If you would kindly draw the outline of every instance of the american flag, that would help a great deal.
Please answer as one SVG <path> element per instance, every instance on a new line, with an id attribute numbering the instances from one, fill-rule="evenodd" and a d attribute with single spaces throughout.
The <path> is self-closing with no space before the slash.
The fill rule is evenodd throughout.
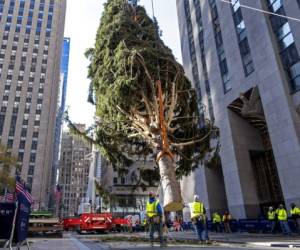
<path id="1" fill-rule="evenodd" d="M 16 194 L 20 193 L 25 196 L 25 197 L 30 204 L 33 204 L 33 199 L 31 195 L 25 187 L 25 186 L 21 181 L 19 177 L 17 177 L 16 180 Z"/>
<path id="2" fill-rule="evenodd" d="M 7 192 L 6 195 L 0 195 L 0 202 L 14 202 L 15 200 L 14 194 Z"/>

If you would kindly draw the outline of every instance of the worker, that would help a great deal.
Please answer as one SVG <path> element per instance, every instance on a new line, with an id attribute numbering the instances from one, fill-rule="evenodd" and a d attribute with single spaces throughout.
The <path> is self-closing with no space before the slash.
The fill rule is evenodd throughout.
<path id="1" fill-rule="evenodd" d="M 275 228 L 276 220 L 277 216 L 275 211 L 274 210 L 272 206 L 270 206 L 267 214 L 267 218 L 269 223 L 270 231 L 271 233 L 275 233 L 275 230 L 274 232 Z"/>
<path id="2" fill-rule="evenodd" d="M 144 231 L 145 232 L 149 231 L 148 230 L 147 226 L 148 227 L 147 219 L 145 217 L 142 222 L 142 227 Z"/>
<path id="3" fill-rule="evenodd" d="M 290 212 L 291 218 L 293 221 L 295 228 L 298 234 L 299 232 L 300 234 L 300 208 L 299 208 L 294 204 L 296 203 L 291 203 L 291 208 Z"/>
<path id="4" fill-rule="evenodd" d="M 199 196 L 198 195 L 194 195 L 194 202 L 190 203 L 191 218 L 192 222 L 194 225 L 195 230 L 198 236 L 199 241 L 202 243 L 209 243 L 207 230 L 206 229 L 206 224 L 205 226 L 206 220 L 205 209 L 203 204 L 200 200 Z"/>
<path id="5" fill-rule="evenodd" d="M 153 247 L 154 243 L 154 234 L 156 230 L 158 233 L 161 247 L 166 246 L 164 245 L 163 236 L 163 223 L 162 219 L 163 217 L 163 213 L 162 208 L 159 202 L 160 201 L 155 198 L 155 194 L 153 192 L 149 192 L 149 199 L 146 205 L 146 212 L 148 220 L 149 229 L 151 246 Z"/>
<path id="6" fill-rule="evenodd" d="M 221 219 L 220 213 L 219 215 L 217 212 L 214 212 L 213 215 L 213 220 L 212 218 L 213 223 L 213 227 L 216 233 L 221 232 L 221 229 L 220 224 L 222 220 Z"/>
<path id="7" fill-rule="evenodd" d="M 223 216 L 222 220 L 224 225 L 224 228 L 226 233 L 230 233 L 232 232 L 230 226 L 230 221 L 232 218 L 228 211 L 226 211 Z"/>
<path id="8" fill-rule="evenodd" d="M 278 219 L 282 232 L 282 233 L 291 235 L 291 231 L 289 227 L 287 219 L 288 219 L 287 212 L 283 205 L 281 204 L 280 204 L 278 209 L 276 211 Z"/>

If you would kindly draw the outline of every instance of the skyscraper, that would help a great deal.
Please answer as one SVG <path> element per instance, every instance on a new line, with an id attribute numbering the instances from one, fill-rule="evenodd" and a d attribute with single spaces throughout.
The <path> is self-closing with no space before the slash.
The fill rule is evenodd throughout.
<path id="1" fill-rule="evenodd" d="M 223 211 L 228 208 L 235 218 L 257 217 L 268 206 L 283 203 L 289 206 L 290 202 L 300 203 L 300 181 L 300 144 L 300 31 L 299 22 L 283 16 L 300 17 L 300 1 L 267 0 L 253 1 L 233 0 L 229 1 L 213 0 L 177 0 L 177 5 L 184 67 L 197 92 L 200 102 L 206 105 L 206 115 L 215 120 L 216 125 L 220 128 L 220 151 L 221 165 L 208 168 L 201 168 L 181 182 L 184 187 L 188 185 L 190 189 L 185 198 L 189 201 L 195 191 L 199 194 L 210 211 Z"/>
<path id="2" fill-rule="evenodd" d="M 17 155 L 22 166 L 21 175 L 32 189 L 32 193 L 35 203 L 35 208 L 46 207 L 48 202 L 49 187 L 51 172 L 55 120 L 60 76 L 60 59 L 63 39 L 66 5 L 66 0 L 0 0 L 0 7 L 0 75 L 0 130 L 1 142 L 9 147 L 13 155 Z"/>
<path id="3" fill-rule="evenodd" d="M 92 153 L 92 149 L 91 145 L 87 144 L 83 139 L 73 136 L 68 132 L 63 132 L 62 136 L 61 147 L 60 159 L 59 166 L 59 184 L 62 188 L 62 203 L 61 210 L 60 214 L 64 217 L 69 216 L 73 216 L 78 212 L 78 207 L 81 202 L 86 196 L 88 186 L 89 178 L 89 172 Z M 74 124 L 80 131 L 85 131 L 85 125 L 81 124 Z"/>
<path id="4" fill-rule="evenodd" d="M 55 133 L 54 138 L 52 167 L 51 176 L 51 186 L 50 191 L 54 187 L 55 187 L 57 175 L 57 171 L 59 163 L 59 155 L 61 135 L 63 122 L 63 117 L 65 110 L 66 96 L 67 90 L 68 68 L 69 64 L 70 42 L 70 38 L 64 38 L 61 59 L 61 63 L 60 82 L 57 109 L 55 128 Z M 50 204 L 51 207 L 54 204 Z M 50 203 L 52 203 L 51 200 Z"/>

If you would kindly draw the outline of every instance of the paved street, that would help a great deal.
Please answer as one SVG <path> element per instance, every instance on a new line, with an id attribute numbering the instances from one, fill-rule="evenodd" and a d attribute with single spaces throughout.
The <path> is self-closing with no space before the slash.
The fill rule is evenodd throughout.
<path id="1" fill-rule="evenodd" d="M 29 240 L 31 250 L 106 250 L 104 249 L 118 250 L 137 249 L 135 250 L 160 249 L 159 244 L 155 244 L 154 248 L 150 248 L 149 243 L 143 241 L 145 234 L 125 234 L 89 235 L 78 235 L 74 233 L 64 234 L 64 237 L 60 239 L 54 238 L 33 238 Z M 213 245 L 202 245 L 196 244 L 193 236 L 193 232 L 186 232 L 182 233 L 173 233 L 168 236 L 168 245 L 167 249 L 177 250 L 186 249 L 209 249 L 213 250 L 230 249 L 241 249 L 245 250 L 256 249 L 285 249 L 290 246 L 291 247 L 300 246 L 300 241 L 299 237 L 286 238 L 279 235 L 275 236 L 254 234 L 231 234 L 227 235 L 223 234 L 215 235 L 213 233 L 211 238 L 215 240 L 218 239 Z M 139 239 L 140 241 L 136 243 L 135 239 Z M 22 247 L 22 250 L 28 249 L 26 247 Z"/>
<path id="2" fill-rule="evenodd" d="M 134 249 L 137 250 L 160 249 L 159 244 L 156 244 L 152 249 L 149 244 L 143 243 L 116 242 L 107 243 L 103 243 L 92 240 L 85 240 L 81 239 L 79 240 L 75 238 L 64 238 L 62 239 L 42 239 L 34 240 L 34 242 L 31 242 L 31 250 L 103 250 L 108 249 L 115 250 L 113 249 L 120 250 Z M 185 250 L 204 249 L 216 250 L 227 249 L 241 249 L 245 250 L 256 249 L 271 249 L 266 247 L 265 248 L 259 247 L 247 247 L 240 245 L 224 244 L 220 246 L 209 246 L 182 244 L 169 244 L 166 249 L 179 250 L 187 249 Z M 22 247 L 22 250 L 28 249 L 26 247 Z"/>

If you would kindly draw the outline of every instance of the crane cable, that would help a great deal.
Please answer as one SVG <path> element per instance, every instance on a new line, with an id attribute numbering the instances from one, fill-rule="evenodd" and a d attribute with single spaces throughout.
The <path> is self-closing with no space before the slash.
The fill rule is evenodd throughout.
<path id="1" fill-rule="evenodd" d="M 293 17 L 288 16 L 279 14 L 273 12 L 267 11 L 253 7 L 246 5 L 240 4 L 240 7 L 247 9 L 254 10 L 252 11 L 256 11 L 266 14 L 276 16 L 283 18 L 284 18 L 295 21 L 300 22 L 300 19 Z M 232 2 L 229 0 L 217 0 L 220 2 L 226 3 L 232 5 Z"/>

